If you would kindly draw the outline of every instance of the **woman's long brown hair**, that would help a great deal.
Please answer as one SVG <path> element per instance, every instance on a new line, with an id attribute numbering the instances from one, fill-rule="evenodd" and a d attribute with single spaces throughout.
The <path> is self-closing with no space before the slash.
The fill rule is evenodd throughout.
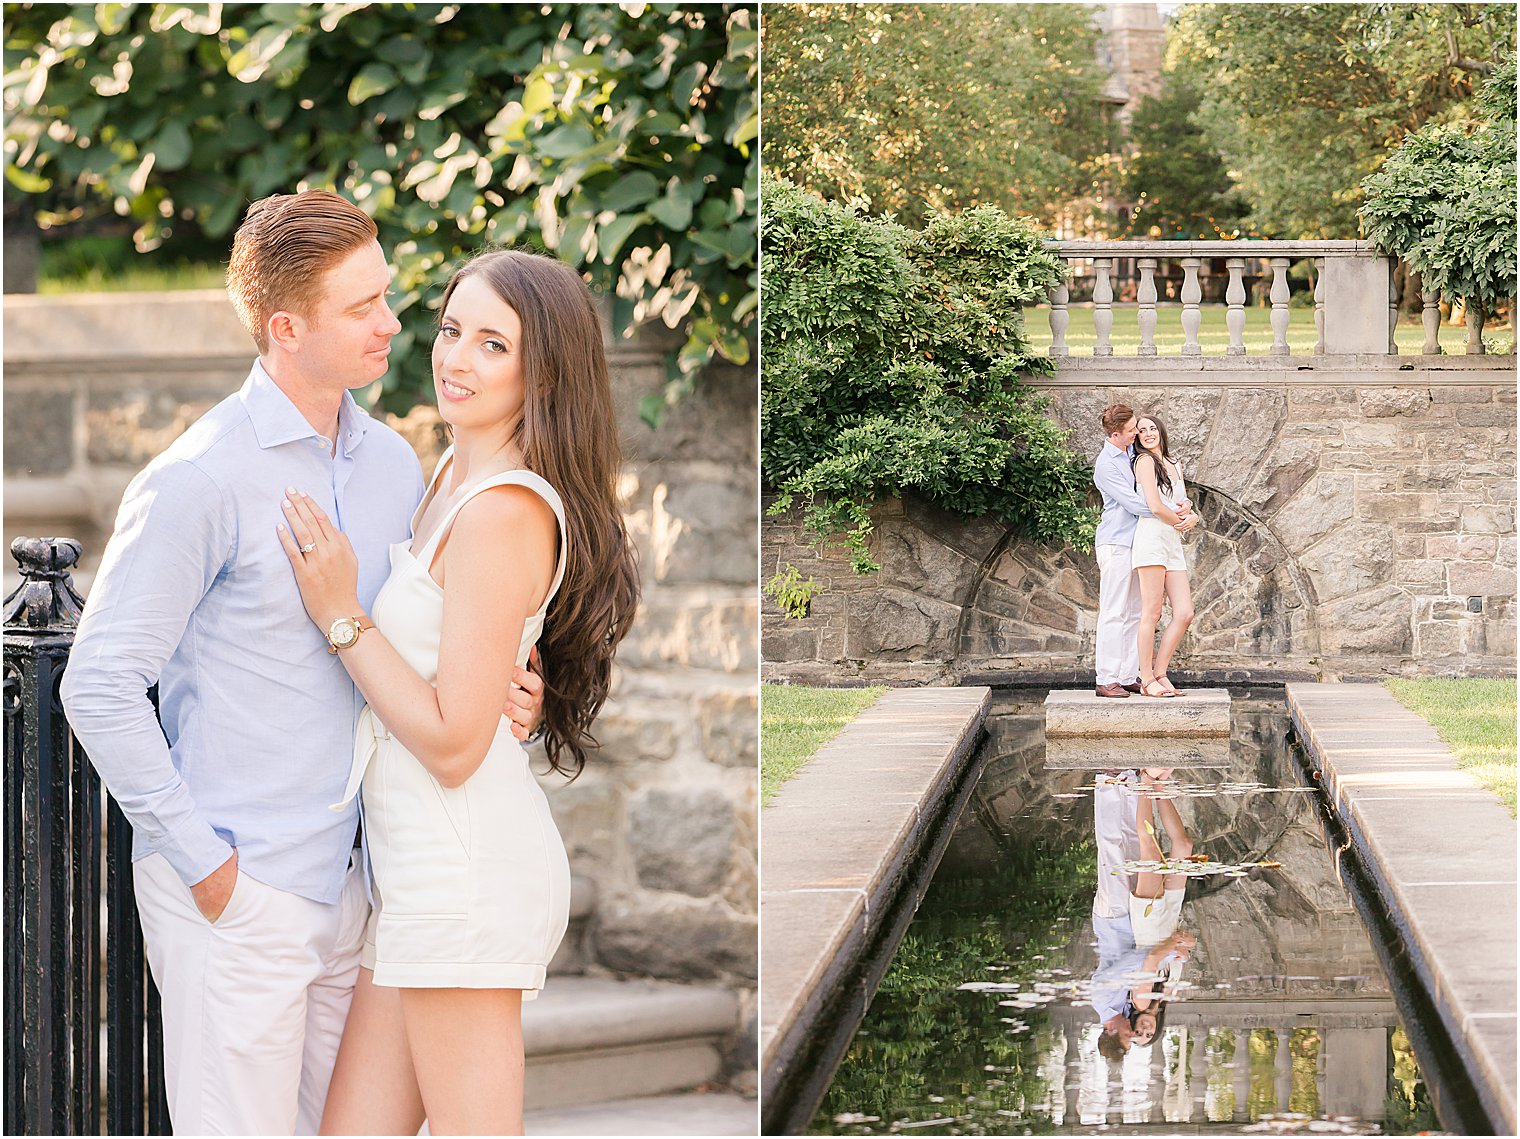
<path id="1" fill-rule="evenodd" d="M 1136 452 L 1131 461 L 1132 472 L 1140 455 L 1151 455 L 1154 464 L 1158 488 L 1162 494 L 1170 495 L 1172 486 L 1166 463 L 1176 463 L 1169 450 L 1168 434 L 1164 424 L 1155 414 L 1143 413 L 1137 417 L 1137 427 L 1140 420 L 1149 419 L 1156 425 L 1158 432 L 1158 446 L 1160 454 L 1167 462 L 1156 461 L 1156 456 L 1138 444 L 1138 430 L 1137 435 Z M 1138 490 L 1138 479 L 1135 484 Z"/>
<path id="2" fill-rule="evenodd" d="M 589 729 L 608 695 L 614 650 L 629 630 L 640 597 L 637 564 L 616 498 L 620 448 L 599 314 L 586 284 L 572 268 L 556 259 L 516 250 L 496 250 L 473 257 L 455 272 L 445 291 L 440 314 L 461 280 L 480 275 L 519 317 L 522 329 L 521 355 L 525 389 L 523 416 L 515 440 L 527 467 L 548 481 L 560 493 L 566 514 L 565 575 L 547 613 L 540 646 L 545 685 L 542 723 L 551 768 L 574 779 L 584 766 L 587 751 L 599 745 Z"/>

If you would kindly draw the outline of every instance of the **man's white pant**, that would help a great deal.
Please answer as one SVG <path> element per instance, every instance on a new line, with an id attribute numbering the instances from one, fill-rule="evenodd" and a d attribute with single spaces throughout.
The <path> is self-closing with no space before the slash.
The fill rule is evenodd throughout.
<path id="1" fill-rule="evenodd" d="M 1140 586 L 1131 566 L 1132 547 L 1114 544 L 1103 544 L 1096 547 L 1100 576 L 1100 590 L 1095 657 L 1096 685 L 1134 683 L 1138 678 L 1138 628 L 1141 605 Z"/>
<path id="2" fill-rule="evenodd" d="M 199 913 L 189 889 L 161 855 L 151 855 L 134 864 L 134 881 L 148 962 L 162 998 L 166 1088 L 171 1121 L 176 1134 L 313 1135 L 317 1132 L 358 969 L 369 906 L 358 865 L 351 866 L 339 902 L 324 904 L 275 889 L 239 871 L 231 899 L 214 926 Z"/>

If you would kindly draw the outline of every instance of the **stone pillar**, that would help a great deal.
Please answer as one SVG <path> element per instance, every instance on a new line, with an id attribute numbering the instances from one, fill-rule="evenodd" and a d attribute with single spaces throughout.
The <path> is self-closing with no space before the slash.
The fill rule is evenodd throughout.
<path id="1" fill-rule="evenodd" d="M 1388 258 L 1372 256 L 1326 256 L 1322 277 L 1324 293 L 1325 353 L 1332 355 L 1387 355 L 1390 345 L 1388 330 Z"/>
<path id="2" fill-rule="evenodd" d="M 1290 318 L 1288 303 L 1290 292 L 1287 280 L 1288 259 L 1284 257 L 1274 257 L 1269 260 L 1273 273 L 1270 297 L 1272 304 L 1270 321 L 1273 332 L 1273 342 L 1269 353 L 1274 356 L 1286 356 L 1290 354 L 1287 334 Z"/>
<path id="3" fill-rule="evenodd" d="M 1137 356 L 1157 356 L 1157 350 L 1154 339 L 1157 322 L 1157 292 L 1154 280 L 1154 272 L 1158 265 L 1157 258 L 1139 258 L 1136 263 L 1141 276 L 1137 294 L 1138 306 L 1137 322 L 1141 340 Z"/>
<path id="4" fill-rule="evenodd" d="M 1250 1029 L 1242 1026 L 1234 1029 L 1235 1043 L 1232 1061 L 1232 1070 L 1234 1097 L 1233 1121 L 1243 1122 L 1248 1120 L 1248 1103 L 1250 1088 L 1250 1055 L 1249 1051 Z"/>
<path id="5" fill-rule="evenodd" d="M 1048 353 L 1051 357 L 1064 357 L 1069 355 L 1069 349 L 1066 344 L 1065 337 L 1069 322 L 1069 312 L 1067 306 L 1069 299 L 1069 289 L 1064 275 L 1061 281 L 1052 291 L 1049 319 L 1052 337 L 1052 343 Z"/>
<path id="6" fill-rule="evenodd" d="M 1181 354 L 1185 356 L 1201 356 L 1201 347 L 1198 340 L 1198 333 L 1201 323 L 1201 314 L 1199 310 L 1201 291 L 1198 279 L 1198 270 L 1202 260 L 1197 257 L 1188 257 L 1181 260 L 1184 271 L 1184 281 L 1181 296 L 1184 305 L 1181 317 L 1185 338 Z"/>
<path id="7" fill-rule="evenodd" d="M 1467 334 L 1465 353 L 1471 355 L 1482 355 L 1486 354 L 1482 339 L 1482 334 L 1485 318 L 1481 302 L 1466 300 L 1464 305 Z"/>
<path id="8" fill-rule="evenodd" d="M 1422 292 L 1422 318 L 1424 334 L 1423 353 L 1427 355 L 1435 355 L 1440 354 L 1439 332 L 1441 319 L 1439 304 L 1439 295 L 1436 291 L 1427 290 Z"/>
<path id="9" fill-rule="evenodd" d="M 1062 1028 L 1064 1040 L 1064 1071 L 1065 1121 L 1080 1122 L 1080 1095 L 1083 1084 L 1083 1069 L 1079 1046 L 1081 1030 L 1077 1025 L 1069 1024 Z M 1097 1062 L 1101 1065 L 1107 1062 L 1100 1055 Z"/>
<path id="10" fill-rule="evenodd" d="M 1246 351 L 1243 341 L 1245 318 L 1244 308 L 1245 292 L 1242 279 L 1245 258 L 1230 258 L 1225 262 L 1229 277 L 1226 295 L 1227 306 L 1226 322 L 1229 333 L 1229 343 L 1225 354 L 1232 356 L 1245 355 Z"/>
<path id="11" fill-rule="evenodd" d="M 1110 276 L 1114 261 L 1107 258 L 1098 258 L 1094 260 L 1095 277 L 1093 318 L 1096 336 L 1093 352 L 1094 357 L 1108 357 L 1113 355 L 1113 349 L 1109 342 L 1113 319 L 1112 304 L 1113 295 Z"/>
<path id="12" fill-rule="evenodd" d="M 1325 351 L 1325 278 L 1324 274 L 1325 258 L 1318 258 L 1316 262 L 1316 285 L 1314 294 L 1315 304 L 1315 318 L 1316 336 L 1315 355 L 1323 355 Z"/>
<path id="13" fill-rule="evenodd" d="M 1388 350 L 1390 355 L 1398 355 L 1396 336 L 1400 300 L 1401 296 L 1396 270 L 1397 266 L 1395 261 L 1391 266 L 1392 270 L 1389 279 Z"/>
<path id="14" fill-rule="evenodd" d="M 1288 1029 L 1274 1030 L 1276 1045 L 1274 1075 L 1275 1107 L 1278 1112 L 1288 1112 L 1291 1092 L 1291 1050 L 1290 1046 L 1292 1031 Z"/>
<path id="15" fill-rule="evenodd" d="M 1392 1058 L 1389 1040 L 1391 1029 L 1385 1026 L 1370 1026 L 1365 1028 L 1343 1028 L 1321 1029 L 1321 1056 L 1325 1071 L 1325 1081 L 1320 1110 L 1333 1115 L 1342 1114 L 1357 1115 L 1362 1118 L 1377 1118 L 1382 1109 Z"/>
<path id="16" fill-rule="evenodd" d="M 1187 1082 L 1188 1092 L 1192 1100 L 1190 1118 L 1195 1122 L 1206 1121 L 1207 1072 L 1207 1030 L 1201 1025 L 1189 1031 L 1192 1038 Z"/>

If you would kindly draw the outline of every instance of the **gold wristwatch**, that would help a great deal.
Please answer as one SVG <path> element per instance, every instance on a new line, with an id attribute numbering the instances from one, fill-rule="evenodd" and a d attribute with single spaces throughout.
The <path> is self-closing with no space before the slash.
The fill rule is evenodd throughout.
<path id="1" fill-rule="evenodd" d="M 366 620 L 362 614 L 357 616 L 339 618 L 332 623 L 327 634 L 329 653 L 335 655 L 341 650 L 352 647 L 358 640 L 361 632 L 374 627 L 372 623 Z"/>

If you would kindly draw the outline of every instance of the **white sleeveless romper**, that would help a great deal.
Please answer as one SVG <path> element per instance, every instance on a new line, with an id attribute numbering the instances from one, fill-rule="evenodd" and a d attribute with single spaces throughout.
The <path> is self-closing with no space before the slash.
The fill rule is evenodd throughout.
<path id="1" fill-rule="evenodd" d="M 461 787 L 446 789 L 385 727 L 367 704 L 359 718 L 345 804 L 362 788 L 361 811 L 374 904 L 360 963 L 373 970 L 376 985 L 394 987 L 516 988 L 529 1000 L 544 983 L 547 966 L 567 928 L 570 894 L 569 862 L 545 797 L 505 716 L 481 766 Z M 373 606 L 372 621 L 403 658 L 429 683 L 436 684 L 444 595 L 428 571 L 440 542 L 464 503 L 488 488 L 512 484 L 532 489 L 552 507 L 558 522 L 562 545 L 554 580 L 541 608 L 526 621 L 516 663 L 525 665 L 564 574 L 566 533 L 563 506 L 558 493 L 538 474 L 519 469 L 485 479 L 452 507 L 422 551 L 413 555 L 407 542 L 391 545 L 391 572 Z M 433 485 L 449 460 L 452 448 L 439 463 Z"/>
<path id="2" fill-rule="evenodd" d="M 1186 572 L 1187 568 L 1181 536 L 1172 526 L 1153 516 L 1147 515 L 1138 519 L 1132 546 L 1131 567 L 1162 566 L 1169 571 Z M 1170 493 L 1160 492 L 1161 500 L 1174 510 L 1187 496 L 1187 490 L 1179 466 Z"/>

